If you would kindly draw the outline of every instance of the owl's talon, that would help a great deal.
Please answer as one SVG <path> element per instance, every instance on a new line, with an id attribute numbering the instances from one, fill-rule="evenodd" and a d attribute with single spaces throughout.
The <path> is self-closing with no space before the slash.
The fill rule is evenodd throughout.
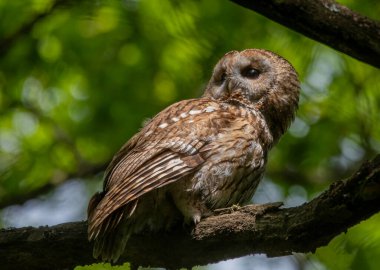
<path id="1" fill-rule="evenodd" d="M 201 215 L 199 214 L 195 214 L 191 217 L 189 217 L 185 218 L 183 224 L 182 223 L 183 228 L 190 227 L 188 226 L 192 227 L 194 224 L 194 226 L 198 224 L 199 223 L 201 219 Z"/>
<path id="2" fill-rule="evenodd" d="M 200 222 L 201 218 L 201 216 L 200 215 L 196 215 L 193 217 L 193 221 L 194 225 L 196 225 Z"/>

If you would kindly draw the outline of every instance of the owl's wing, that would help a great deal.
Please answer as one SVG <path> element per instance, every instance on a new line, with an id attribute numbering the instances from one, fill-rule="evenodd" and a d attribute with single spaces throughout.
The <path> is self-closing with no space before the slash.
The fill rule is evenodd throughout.
<path id="1" fill-rule="evenodd" d="M 206 131 L 194 126 L 192 118 L 196 117 L 195 113 L 189 115 L 188 124 L 184 123 L 173 111 L 182 111 L 174 106 L 185 106 L 183 101 L 173 105 L 161 113 L 152 120 L 122 148 L 114 158 L 106 172 L 104 191 L 104 197 L 94 197 L 94 202 L 89 204 L 89 239 L 95 238 L 100 231 L 105 231 L 107 227 L 113 227 L 117 225 L 125 214 L 132 215 L 138 203 L 137 199 L 148 192 L 171 183 L 195 171 L 204 161 L 203 156 L 205 151 L 199 152 L 208 143 L 201 139 L 200 133 Z M 186 127 L 194 133 L 190 134 L 186 131 Z M 201 112 L 193 108 L 193 112 Z M 202 125 L 201 121 L 197 121 L 198 125 Z M 200 108 L 205 107 L 200 104 Z"/>

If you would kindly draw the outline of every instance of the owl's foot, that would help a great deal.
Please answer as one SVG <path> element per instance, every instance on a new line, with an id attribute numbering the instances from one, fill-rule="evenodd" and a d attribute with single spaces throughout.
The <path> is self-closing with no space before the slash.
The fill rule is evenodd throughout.
<path id="1" fill-rule="evenodd" d="M 194 225 L 198 224 L 199 223 L 201 219 L 201 215 L 199 214 L 197 214 L 193 216 L 193 221 Z"/>
<path id="2" fill-rule="evenodd" d="M 202 217 L 200 212 L 194 212 L 192 216 L 186 217 L 184 218 L 183 225 L 184 228 L 188 227 L 192 227 L 196 225 L 200 222 L 201 218 Z"/>

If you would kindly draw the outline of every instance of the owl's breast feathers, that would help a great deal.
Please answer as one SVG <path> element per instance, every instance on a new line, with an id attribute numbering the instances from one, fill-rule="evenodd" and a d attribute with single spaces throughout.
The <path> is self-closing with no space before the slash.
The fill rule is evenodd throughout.
<path id="1" fill-rule="evenodd" d="M 160 113 L 146 124 L 141 131 L 129 140 L 115 156 L 107 169 L 105 177 L 104 191 L 99 195 L 95 195 L 89 205 L 89 240 L 93 239 L 116 227 L 123 217 L 131 216 L 135 210 L 141 196 L 153 190 L 160 188 L 183 178 L 188 175 L 198 176 L 199 183 L 207 181 L 206 177 L 211 177 L 210 173 L 223 167 L 227 170 L 233 171 L 231 177 L 246 177 L 258 168 L 260 177 L 266 160 L 266 153 L 272 143 L 270 133 L 261 114 L 256 111 L 222 102 L 217 102 L 207 98 L 185 100 L 174 104 Z M 213 183 L 207 187 L 211 191 L 220 191 L 222 186 L 230 183 Z M 248 168 L 248 172 L 243 172 L 238 168 Z M 226 161 L 233 165 L 225 167 Z M 231 189 L 242 189 L 236 186 Z M 194 182 L 192 187 L 197 188 Z"/>

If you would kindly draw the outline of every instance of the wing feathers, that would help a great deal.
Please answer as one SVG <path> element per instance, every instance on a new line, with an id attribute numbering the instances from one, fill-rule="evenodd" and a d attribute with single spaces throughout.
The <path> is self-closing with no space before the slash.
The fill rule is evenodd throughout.
<path id="1" fill-rule="evenodd" d="M 99 227 L 99 230 L 105 230 L 108 226 L 112 227 L 120 221 L 114 223 L 107 220 L 108 216 L 121 207 L 130 203 L 151 190 L 167 185 L 190 173 L 199 165 L 204 162 L 200 155 L 196 155 L 188 157 L 180 157 L 177 153 L 170 151 L 165 151 L 154 158 L 150 159 L 148 164 L 144 164 L 140 169 L 122 181 L 121 182 L 122 177 L 125 177 L 125 173 L 119 173 L 117 169 L 109 176 L 118 178 L 116 184 L 109 189 L 104 197 L 97 207 L 97 210 L 92 218 L 94 228 Z"/>
<path id="2" fill-rule="evenodd" d="M 116 230 L 121 221 L 126 214 L 129 218 L 133 214 L 138 204 L 138 200 L 135 200 L 127 205 L 118 209 L 109 215 L 101 221 L 97 220 L 95 215 L 89 216 L 89 225 L 88 230 L 89 240 L 95 239 L 95 238 L 104 236 L 104 233 L 108 231 Z M 95 212 L 96 215 L 99 212 Z"/>
<path id="3" fill-rule="evenodd" d="M 194 100 L 181 102 L 173 105 L 155 117 L 119 151 L 111 162 L 106 171 L 104 190 L 100 200 L 96 199 L 89 214 L 89 234 L 91 238 L 96 238 L 101 231 L 109 230 L 118 226 L 122 220 L 131 216 L 136 206 L 134 202 L 146 193 L 174 182 L 196 171 L 204 161 L 204 157 L 210 149 L 202 150 L 209 142 L 208 135 L 217 133 L 218 126 L 213 126 L 209 119 L 200 117 L 202 112 L 212 105 L 214 111 L 219 105 L 208 100 L 199 99 L 197 104 L 193 104 Z M 120 211 L 125 211 L 125 214 L 119 214 Z M 184 111 L 177 109 L 183 107 Z"/>

